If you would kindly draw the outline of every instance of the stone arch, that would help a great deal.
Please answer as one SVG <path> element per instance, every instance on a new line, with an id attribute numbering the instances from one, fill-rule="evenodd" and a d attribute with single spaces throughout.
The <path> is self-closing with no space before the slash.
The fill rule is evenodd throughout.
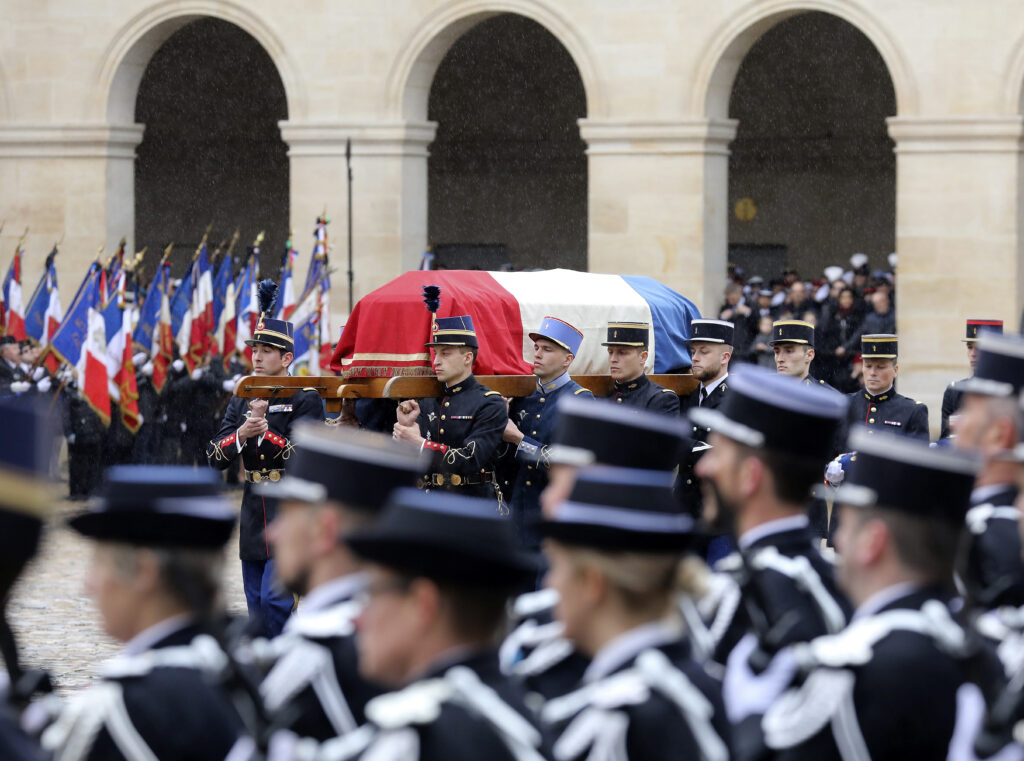
<path id="1" fill-rule="evenodd" d="M 417 24 L 416 32 L 400 46 L 401 54 L 394 63 L 388 76 L 385 94 L 384 112 L 391 118 L 422 122 L 426 117 L 430 88 L 439 65 L 452 45 L 473 26 L 489 18 L 507 13 L 523 16 L 541 25 L 559 41 L 573 59 L 584 87 L 588 118 L 604 115 L 604 100 L 593 56 L 587 44 L 573 25 L 551 7 L 537 0 L 451 0 Z"/>
<path id="2" fill-rule="evenodd" d="M 757 40 L 778 23 L 795 15 L 811 11 L 816 11 L 835 16 L 856 28 L 873 44 L 887 67 L 896 95 L 897 113 L 901 115 L 915 114 L 918 109 L 918 92 L 909 64 L 887 30 L 866 10 L 847 0 L 785 0 L 768 4 L 756 0 L 736 14 L 713 35 L 711 42 L 700 58 L 702 62 L 695 80 L 690 108 L 694 117 L 726 118 L 733 83 L 743 59 Z"/>
<path id="3" fill-rule="evenodd" d="M 226 0 L 162 0 L 129 20 L 113 38 L 102 57 L 95 79 L 99 84 L 85 105 L 86 119 L 92 121 L 105 121 L 111 124 L 130 124 L 134 122 L 135 101 L 143 74 L 154 53 L 177 31 L 190 22 L 206 17 L 216 18 L 234 24 L 252 36 L 265 50 L 273 62 L 283 83 L 288 105 L 289 119 L 300 119 L 306 116 L 307 102 L 302 81 L 284 43 L 264 20 L 243 5 Z"/>

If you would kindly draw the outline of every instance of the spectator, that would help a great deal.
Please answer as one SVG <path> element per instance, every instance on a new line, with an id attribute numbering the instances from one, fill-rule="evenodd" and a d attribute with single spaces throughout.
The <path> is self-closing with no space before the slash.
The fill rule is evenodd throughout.
<path id="1" fill-rule="evenodd" d="M 826 381 L 839 390 L 847 393 L 857 389 L 857 384 L 852 375 L 852 356 L 845 347 L 860 333 L 859 329 L 863 319 L 861 312 L 857 307 L 857 300 L 852 289 L 844 284 L 838 296 L 834 308 L 826 308 L 819 325 L 817 342 L 821 348 L 820 357 Z"/>
<path id="2" fill-rule="evenodd" d="M 741 285 L 731 282 L 726 285 L 725 300 L 719 312 L 719 319 L 729 321 L 734 324 L 734 351 L 733 356 L 739 359 L 744 359 L 748 358 L 752 336 L 754 332 L 751 321 L 757 319 L 750 307 L 744 302 Z"/>
<path id="3" fill-rule="evenodd" d="M 753 362 L 757 365 L 771 369 L 775 368 L 774 352 L 772 348 L 769 344 L 772 338 L 772 328 L 773 320 L 771 315 L 764 315 L 760 317 L 758 333 L 753 341 L 751 354 Z"/>
<path id="4" fill-rule="evenodd" d="M 785 309 L 795 316 L 799 316 L 798 319 L 802 319 L 802 315 L 807 312 L 813 312 L 817 318 L 818 306 L 808 294 L 805 284 L 801 281 L 797 280 L 791 284 L 785 302 Z"/>

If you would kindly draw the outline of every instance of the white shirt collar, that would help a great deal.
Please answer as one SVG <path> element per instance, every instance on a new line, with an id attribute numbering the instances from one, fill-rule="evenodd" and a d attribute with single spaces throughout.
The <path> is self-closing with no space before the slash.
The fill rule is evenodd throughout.
<path id="1" fill-rule="evenodd" d="M 122 651 L 123 655 L 137 655 L 149 650 L 156 644 L 172 634 L 185 628 L 193 623 L 193 617 L 189 614 L 180 614 L 163 620 L 138 633 L 126 643 Z"/>
<path id="2" fill-rule="evenodd" d="M 713 381 L 707 385 L 701 383 L 701 388 L 705 389 L 708 396 L 722 383 L 725 381 L 728 376 L 728 371 L 719 378 Z"/>
<path id="3" fill-rule="evenodd" d="M 738 540 L 739 549 L 745 549 L 766 536 L 804 528 L 810 524 L 807 515 L 799 514 L 783 518 L 772 520 L 754 527 L 743 533 Z"/>
<path id="4" fill-rule="evenodd" d="M 994 496 L 1010 488 L 1013 484 L 1006 483 L 1002 484 L 992 484 L 978 487 L 972 490 L 969 501 L 970 505 L 975 506 L 981 505 L 988 501 Z"/>
<path id="5" fill-rule="evenodd" d="M 584 673 L 583 682 L 592 682 L 607 676 L 645 650 L 676 641 L 683 635 L 682 627 L 677 623 L 665 621 L 657 621 L 639 626 L 615 637 L 596 654 Z"/>
<path id="6" fill-rule="evenodd" d="M 921 587 L 910 582 L 901 582 L 885 588 L 875 593 L 857 607 L 851 621 L 867 617 L 873 615 L 894 601 L 917 591 Z"/>
<path id="7" fill-rule="evenodd" d="M 332 579 L 319 585 L 312 590 L 302 599 L 300 607 L 296 614 L 311 613 L 325 609 L 336 603 L 353 598 L 363 590 L 367 580 L 365 574 L 355 573 Z"/>

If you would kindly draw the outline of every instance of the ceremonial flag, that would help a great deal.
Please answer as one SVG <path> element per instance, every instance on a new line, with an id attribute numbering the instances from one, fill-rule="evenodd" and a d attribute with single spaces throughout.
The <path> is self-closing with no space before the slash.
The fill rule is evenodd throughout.
<path id="1" fill-rule="evenodd" d="M 215 326 L 213 319 L 213 283 L 212 270 L 208 258 L 205 240 L 200 245 L 192 271 L 192 289 L 190 335 L 187 355 L 181 354 L 191 373 L 202 361 L 203 356 L 210 345 Z"/>
<path id="2" fill-rule="evenodd" d="M 23 252 L 19 243 L 15 251 L 13 259 L 3 283 L 3 295 L 6 308 L 6 313 L 4 325 L 6 335 L 13 336 L 20 341 L 26 339 L 25 316 L 25 311 L 22 299 L 21 282 L 21 257 Z"/>
<path id="3" fill-rule="evenodd" d="M 173 337 L 178 348 L 179 357 L 186 362 L 191 344 L 191 311 L 193 283 L 192 273 L 194 268 L 194 262 L 190 262 L 170 302 L 170 307 Z"/>
<path id="4" fill-rule="evenodd" d="M 167 368 L 173 360 L 174 337 L 173 337 L 169 290 L 170 286 L 170 264 L 164 264 L 159 270 L 155 279 L 157 287 L 155 298 L 159 306 L 159 313 L 153 333 L 150 354 L 154 366 L 152 382 L 158 394 L 162 392 L 167 376 Z"/>
<path id="5" fill-rule="evenodd" d="M 223 256 L 213 281 L 213 312 L 211 348 L 215 353 L 220 354 L 223 346 L 224 328 L 223 314 L 230 303 L 230 312 L 234 314 L 234 294 L 233 265 L 230 253 Z"/>
<path id="6" fill-rule="evenodd" d="M 245 271 L 246 273 L 236 297 L 236 310 L 237 314 L 236 323 L 235 350 L 251 360 L 251 348 L 245 343 L 253 334 L 259 315 L 259 310 L 257 294 L 260 276 L 258 259 L 259 249 L 254 246 L 250 252 L 250 257 Z"/>
<path id="7" fill-rule="evenodd" d="M 122 268 L 111 287 L 109 300 L 103 311 L 106 343 L 106 360 L 109 396 L 119 405 L 123 424 L 135 434 L 141 425 L 138 404 L 138 393 L 133 359 L 132 326 L 135 308 L 125 300 L 126 274 Z"/>
<path id="8" fill-rule="evenodd" d="M 324 214 L 317 218 L 314 233 L 315 240 L 313 253 L 307 273 L 307 277 L 302 291 L 304 295 L 310 291 L 314 285 L 318 283 L 323 266 L 328 254 L 328 241 L 327 228 L 329 221 Z"/>
<path id="9" fill-rule="evenodd" d="M 283 256 L 279 280 L 279 287 L 277 301 L 277 313 L 272 317 L 288 321 L 296 307 L 296 302 L 293 278 L 293 263 L 298 253 L 292 246 L 290 238 L 286 244 L 286 249 Z"/>
<path id="10" fill-rule="evenodd" d="M 25 322 L 26 334 L 45 347 L 63 320 L 63 312 L 58 291 L 57 276 L 54 261 L 57 251 L 56 245 L 46 259 L 44 271 L 26 309 Z"/>
<path id="11" fill-rule="evenodd" d="M 118 248 L 111 257 L 106 268 L 106 282 L 108 290 L 103 295 L 105 302 L 110 300 L 119 283 L 119 277 L 123 270 L 126 238 L 122 237 L 118 244 Z"/>
<path id="12" fill-rule="evenodd" d="M 110 421 L 110 396 L 108 389 L 106 354 L 106 326 L 102 308 L 101 287 L 102 271 L 93 267 L 79 292 L 78 297 L 51 341 L 50 350 L 61 360 L 74 368 L 79 389 L 83 397 L 106 426 Z"/>
<path id="13" fill-rule="evenodd" d="M 146 296 L 139 311 L 139 318 L 133 334 L 133 342 L 143 351 L 149 353 L 154 343 L 154 333 L 161 314 L 162 302 L 160 289 L 165 278 L 165 271 L 170 266 L 164 258 L 160 263 L 147 291 Z"/>

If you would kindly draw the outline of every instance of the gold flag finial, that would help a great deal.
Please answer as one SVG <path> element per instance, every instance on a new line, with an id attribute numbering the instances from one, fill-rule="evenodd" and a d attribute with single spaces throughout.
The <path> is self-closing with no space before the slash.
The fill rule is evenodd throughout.
<path id="1" fill-rule="evenodd" d="M 261 231 L 257 235 L 253 243 L 253 247 L 258 247 L 264 239 L 265 235 L 265 231 Z"/>

